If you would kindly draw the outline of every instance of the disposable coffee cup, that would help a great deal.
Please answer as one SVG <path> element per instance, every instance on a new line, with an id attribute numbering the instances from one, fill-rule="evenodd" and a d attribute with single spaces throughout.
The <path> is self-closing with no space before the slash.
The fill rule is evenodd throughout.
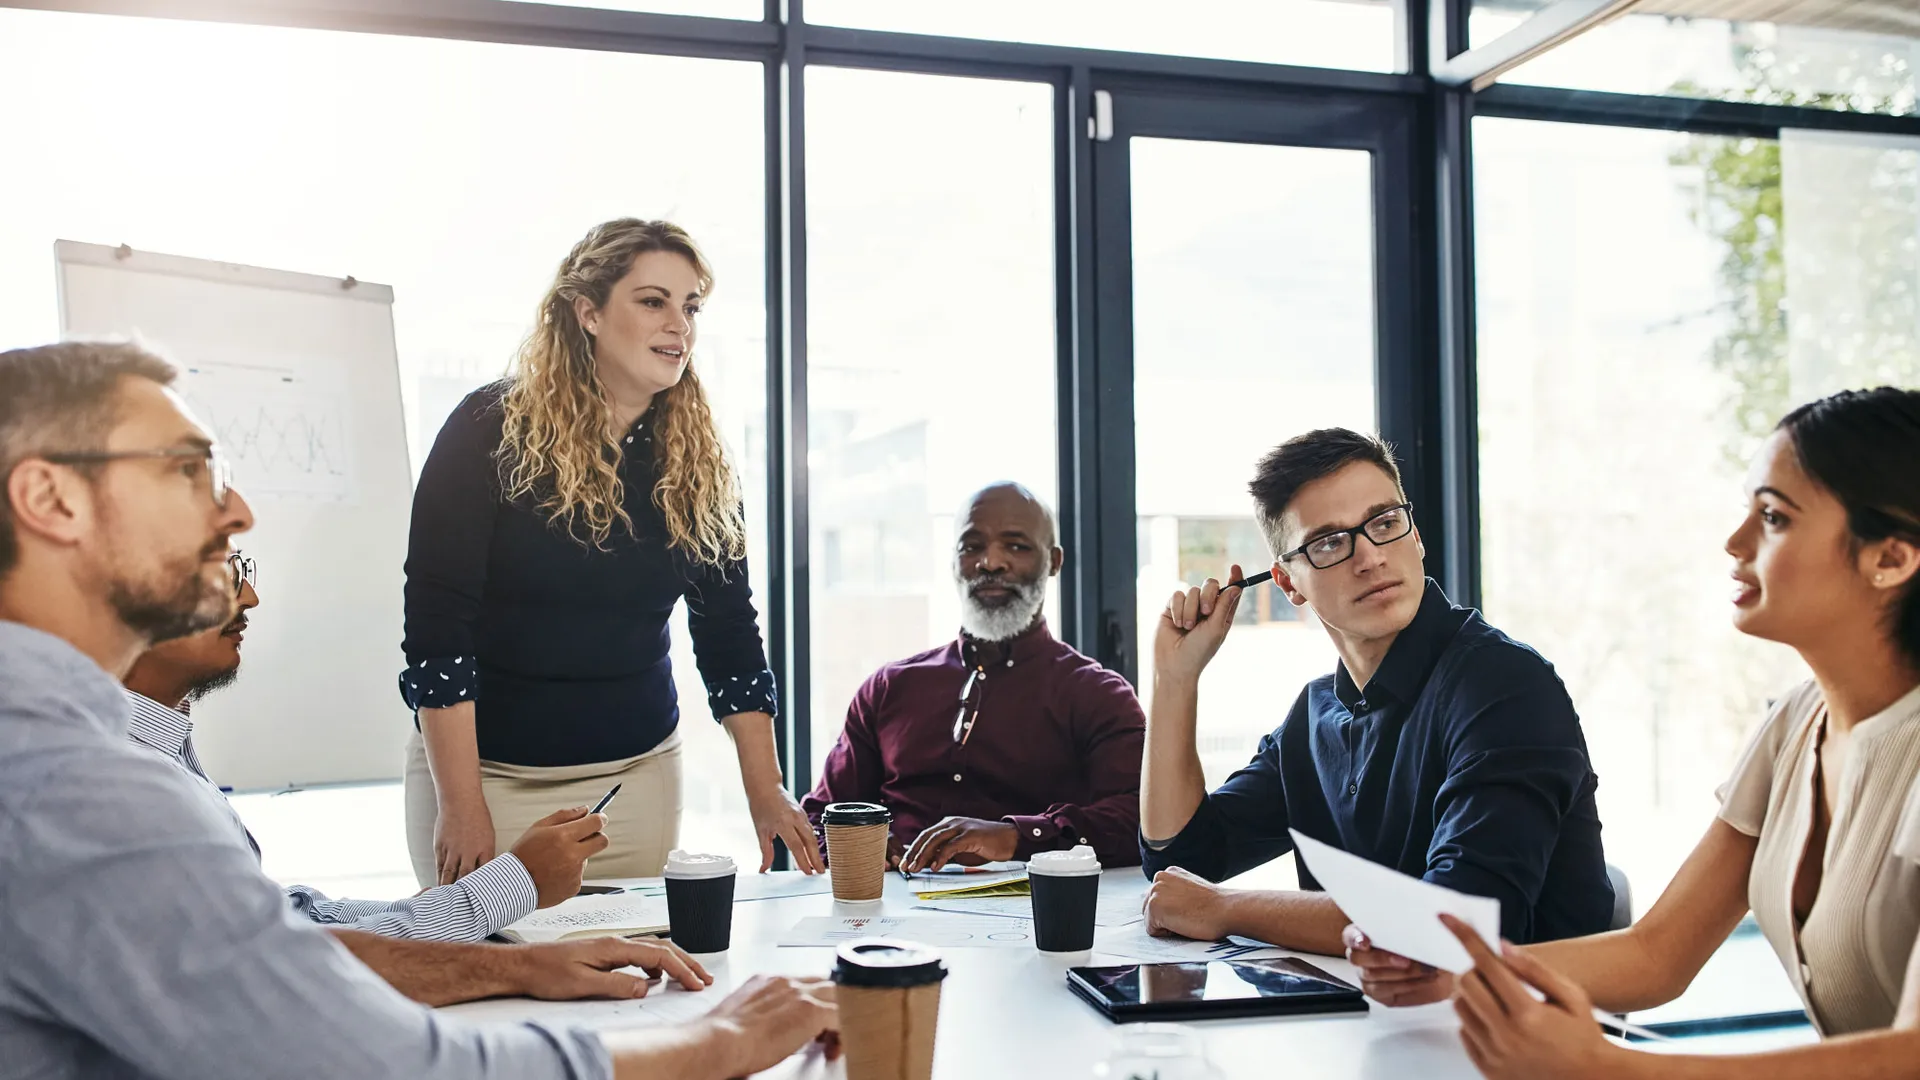
<path id="1" fill-rule="evenodd" d="M 1092 949 L 1101 872 L 1102 868 L 1092 848 L 1082 845 L 1066 851 L 1039 852 L 1028 857 L 1027 870 L 1031 889 L 1036 946 L 1042 952 L 1080 952 Z"/>
<path id="2" fill-rule="evenodd" d="M 833 976 L 847 1080 L 931 1080 L 941 987 L 947 971 L 937 951 L 911 942 L 882 938 L 868 938 L 850 942 L 838 948 Z"/>
<path id="3" fill-rule="evenodd" d="M 821 822 L 825 835 L 833 896 L 840 901 L 866 902 L 881 900 L 892 814 L 886 807 L 874 803 L 841 802 L 828 805 L 821 814 Z"/>
<path id="4" fill-rule="evenodd" d="M 733 859 L 723 855 L 697 854 L 675 849 L 669 853 L 663 873 L 667 898 L 670 939 L 688 953 L 719 953 L 729 949 L 736 867 Z"/>

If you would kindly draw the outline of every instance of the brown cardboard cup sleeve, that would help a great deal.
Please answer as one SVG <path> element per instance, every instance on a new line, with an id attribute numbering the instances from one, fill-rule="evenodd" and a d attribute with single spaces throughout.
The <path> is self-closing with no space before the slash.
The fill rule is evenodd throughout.
<path id="1" fill-rule="evenodd" d="M 947 971 L 937 951 L 914 943 L 883 938 L 869 938 L 849 942 L 838 949 L 833 975 L 848 1080 L 931 1080 L 941 987 Z"/>

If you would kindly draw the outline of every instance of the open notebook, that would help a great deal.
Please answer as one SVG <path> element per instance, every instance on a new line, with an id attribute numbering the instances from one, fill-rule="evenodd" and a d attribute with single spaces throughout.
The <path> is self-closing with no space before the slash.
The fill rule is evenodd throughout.
<path id="1" fill-rule="evenodd" d="M 663 890 L 642 888 L 615 894 L 577 896 L 550 908 L 537 911 L 501 931 L 501 935 L 517 942 L 546 942 L 569 939 L 609 936 L 621 937 L 663 933 L 668 930 L 668 912 Z"/>

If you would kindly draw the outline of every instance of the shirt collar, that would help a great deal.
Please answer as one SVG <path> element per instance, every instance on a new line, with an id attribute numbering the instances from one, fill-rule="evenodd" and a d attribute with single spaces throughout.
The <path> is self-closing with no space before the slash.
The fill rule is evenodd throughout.
<path id="1" fill-rule="evenodd" d="M 124 693 L 131 710 L 129 733 L 134 740 L 171 757 L 183 758 L 183 747 L 194 731 L 190 716 L 127 688 Z"/>
<path id="2" fill-rule="evenodd" d="M 992 666 L 1013 666 L 1048 651 L 1054 640 L 1043 616 L 1031 627 L 1012 638 L 997 642 L 980 642 L 962 632 L 956 644 L 963 666 L 969 666 L 977 658 Z"/>
<path id="3" fill-rule="evenodd" d="M 75 716 L 86 725 L 112 736 L 123 736 L 127 726 L 127 706 L 118 683 L 92 659 L 64 639 L 18 622 L 0 620 L 0 686 L 6 687 L 7 704 L 52 716 Z"/>
<path id="4" fill-rule="evenodd" d="M 1403 704 L 1410 704 L 1416 700 L 1439 659 L 1471 611 L 1454 606 L 1437 583 L 1430 578 L 1425 581 L 1423 597 L 1415 617 L 1396 637 L 1363 693 L 1355 685 L 1343 661 L 1337 667 L 1335 687 L 1337 697 L 1349 711 L 1366 711 L 1362 704 L 1368 697 L 1376 698 L 1384 694 Z"/>
<path id="5" fill-rule="evenodd" d="M 1875 739 L 1883 730 L 1890 731 L 1898 729 L 1910 721 L 1920 720 L 1920 686 L 1916 686 L 1887 708 L 1855 725 L 1851 737 L 1858 742 L 1863 735 Z"/>

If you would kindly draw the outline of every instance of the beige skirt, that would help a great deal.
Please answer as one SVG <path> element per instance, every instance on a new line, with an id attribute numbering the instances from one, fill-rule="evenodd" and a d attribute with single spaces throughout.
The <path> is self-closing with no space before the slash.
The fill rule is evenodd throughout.
<path id="1" fill-rule="evenodd" d="M 622 789 L 605 811 L 610 846 L 587 862 L 586 878 L 657 877 L 677 840 L 682 810 L 681 738 L 677 731 L 655 748 L 640 756 L 609 762 L 549 768 L 480 761 L 483 792 L 495 830 L 495 854 L 507 852 L 532 823 L 562 807 L 593 806 L 616 783 Z M 422 887 L 438 883 L 433 837 L 437 818 L 437 800 L 423 739 L 416 730 L 407 743 L 404 792 L 407 836 L 412 865 Z"/>

